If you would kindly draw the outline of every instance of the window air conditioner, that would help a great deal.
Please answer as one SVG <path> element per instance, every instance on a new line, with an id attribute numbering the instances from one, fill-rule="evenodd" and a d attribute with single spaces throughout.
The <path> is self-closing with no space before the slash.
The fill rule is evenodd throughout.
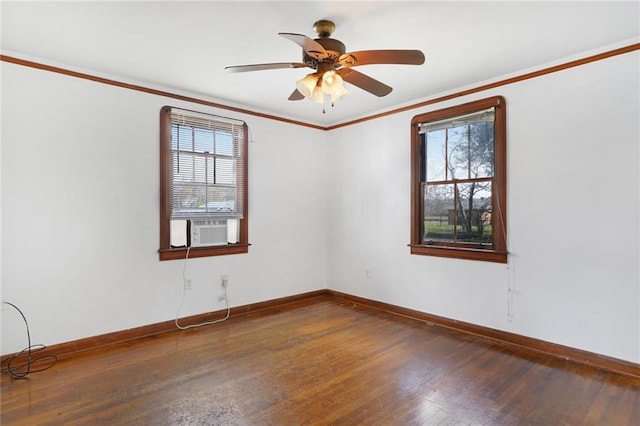
<path id="1" fill-rule="evenodd" d="M 219 220 L 209 219 L 205 220 L 191 220 L 191 247 L 213 246 L 229 244 L 228 243 L 227 220 Z"/>

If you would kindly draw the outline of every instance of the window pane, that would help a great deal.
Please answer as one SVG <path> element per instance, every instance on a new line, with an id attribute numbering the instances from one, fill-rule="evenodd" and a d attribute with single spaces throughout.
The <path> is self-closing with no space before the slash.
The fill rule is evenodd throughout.
<path id="1" fill-rule="evenodd" d="M 236 193 L 235 188 L 212 186 L 207 187 L 207 202 L 206 207 L 208 212 L 231 212 L 235 211 L 235 201 Z"/>
<path id="2" fill-rule="evenodd" d="M 449 159 L 448 170 L 449 174 L 448 179 L 465 179 L 469 178 L 469 156 L 468 133 L 468 126 L 461 126 L 448 129 L 448 140 L 447 144 L 448 150 L 448 161 Z"/>
<path id="3" fill-rule="evenodd" d="M 177 185 L 174 183 L 172 194 L 172 205 L 175 212 L 180 213 L 198 212 L 200 207 L 205 203 L 205 195 L 204 188 L 200 186 L 195 186 L 187 184 L 183 185 Z"/>
<path id="4" fill-rule="evenodd" d="M 193 160 L 194 162 L 193 156 L 185 153 L 174 152 L 172 155 L 173 159 L 173 180 L 177 182 L 193 182 L 194 177 Z"/>
<path id="5" fill-rule="evenodd" d="M 231 133 L 228 132 L 216 131 L 215 153 L 219 155 L 224 155 L 233 156 L 233 138 Z"/>
<path id="6" fill-rule="evenodd" d="M 234 184 L 233 177 L 234 177 L 233 168 L 234 161 L 232 159 L 220 158 L 215 158 L 216 172 L 216 179 L 215 183 L 219 184 L 232 185 Z"/>
<path id="7" fill-rule="evenodd" d="M 445 129 L 432 131 L 426 133 L 426 182 L 446 180 L 445 145 Z"/>
<path id="8" fill-rule="evenodd" d="M 199 215 L 209 213 L 227 213 L 235 211 L 236 204 L 235 200 L 236 194 L 235 188 L 211 186 L 174 185 L 174 190 L 172 194 L 172 200 L 173 208 L 176 214 L 186 217 L 194 217 L 194 215 Z"/>
<path id="9" fill-rule="evenodd" d="M 457 197 L 456 222 L 457 226 L 456 231 L 456 239 L 458 242 L 479 244 L 492 244 L 491 209 L 491 181 L 481 181 L 456 185 L 457 191 Z"/>
<path id="10" fill-rule="evenodd" d="M 193 146 L 192 127 L 183 125 L 173 124 L 171 127 L 171 149 L 174 150 L 178 149 L 183 150 L 187 150 L 191 151 Z"/>
<path id="11" fill-rule="evenodd" d="M 214 136 L 213 131 L 205 129 L 198 128 L 194 128 L 194 152 L 204 152 L 213 153 L 214 149 Z"/>
<path id="12" fill-rule="evenodd" d="M 194 182 L 205 183 L 207 182 L 206 177 L 207 166 L 206 163 L 206 157 L 198 156 L 194 156 Z"/>
<path id="13" fill-rule="evenodd" d="M 493 122 L 483 122 L 481 123 L 476 123 L 470 126 L 471 136 L 471 178 L 493 177 L 494 161 L 494 127 Z"/>
<path id="14" fill-rule="evenodd" d="M 434 241 L 454 241 L 454 225 L 452 212 L 454 211 L 454 184 L 442 184 L 440 185 L 425 185 L 423 193 L 424 213 L 424 231 L 423 238 L 425 242 Z"/>
<path id="15" fill-rule="evenodd" d="M 206 167 L 207 178 L 206 183 L 213 184 L 211 183 L 216 183 L 215 176 L 215 159 L 213 156 L 209 156 L 206 158 L 206 162 L 207 168 Z"/>

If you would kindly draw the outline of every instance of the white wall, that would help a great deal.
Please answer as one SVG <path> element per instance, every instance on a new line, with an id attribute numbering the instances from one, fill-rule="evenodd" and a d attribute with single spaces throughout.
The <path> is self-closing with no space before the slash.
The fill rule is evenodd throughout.
<path id="1" fill-rule="evenodd" d="M 638 363 L 640 359 L 640 251 L 639 54 L 635 52 L 501 88 L 327 132 L 246 116 L 254 143 L 250 143 L 250 254 L 190 260 L 187 271 L 193 285 L 180 316 L 223 309 L 218 299 L 220 274 L 229 275 L 231 305 L 236 306 L 329 287 L 343 292 L 582 349 Z M 2 299 L 19 305 L 29 319 L 34 343 L 53 344 L 173 319 L 182 293 L 182 261 L 158 262 L 158 111 L 165 104 L 228 115 L 233 114 L 2 62 Z M 498 94 L 507 99 L 508 143 L 509 265 L 409 255 L 409 122 L 419 113 Z M 24 328 L 15 312 L 2 308 L 2 354 L 13 352 L 25 347 Z M 510 305 L 507 293 L 509 286 L 515 291 Z"/>
<path id="2" fill-rule="evenodd" d="M 488 91 L 336 130 L 329 144 L 330 180 L 329 204 L 336 207 L 329 213 L 329 288 L 342 292 L 640 363 L 639 195 L 640 191 L 639 164 L 639 56 L 637 52 Z M 506 97 L 508 132 L 508 246 L 511 258 L 509 265 L 409 255 L 410 119 L 417 114 L 498 94 Z M 507 290 L 510 286 L 515 292 L 510 304 Z M 364 277 L 367 267 L 371 277 Z"/>
<path id="3" fill-rule="evenodd" d="M 185 273 L 193 281 L 180 316 L 225 309 L 221 301 L 220 274 L 228 275 L 230 305 L 235 306 L 326 288 L 326 158 L 325 134 L 316 130 L 209 108 L 2 62 L 2 300 L 16 304 L 28 318 L 33 342 L 49 345 L 174 319 L 181 299 L 183 260 L 159 262 L 157 251 L 159 243 L 159 109 L 166 104 L 246 119 L 254 142 L 249 145 L 250 225 L 250 254 L 191 259 Z M 18 314 L 2 306 L 2 354 L 14 352 L 26 347 L 25 328 Z"/>

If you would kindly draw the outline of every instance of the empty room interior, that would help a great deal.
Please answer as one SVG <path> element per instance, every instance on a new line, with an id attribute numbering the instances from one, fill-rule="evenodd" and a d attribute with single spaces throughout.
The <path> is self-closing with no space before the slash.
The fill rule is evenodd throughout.
<path id="1" fill-rule="evenodd" d="M 640 416 L 640 7 L 639 1 L 496 2 L 364 1 L 0 2 L 1 35 L 1 289 L 1 424 L 200 424 L 255 425 L 553 424 L 636 425 Z"/>

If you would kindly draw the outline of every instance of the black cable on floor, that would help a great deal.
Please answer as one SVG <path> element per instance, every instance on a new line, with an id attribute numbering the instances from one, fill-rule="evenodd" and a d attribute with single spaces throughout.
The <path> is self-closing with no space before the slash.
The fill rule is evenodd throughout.
<path id="1" fill-rule="evenodd" d="M 43 371 L 53 366 L 57 361 L 57 356 L 53 355 L 44 355 L 33 359 L 33 354 L 46 348 L 40 344 L 32 345 L 31 340 L 28 322 L 22 311 L 16 306 L 9 302 L 1 302 L 14 308 L 22 316 L 26 329 L 28 346 L 2 363 L 7 365 L 2 367 L 1 372 L 10 374 L 13 379 L 25 379 L 31 373 Z M 44 360 L 45 366 L 34 368 L 34 364 L 42 364 Z"/>

